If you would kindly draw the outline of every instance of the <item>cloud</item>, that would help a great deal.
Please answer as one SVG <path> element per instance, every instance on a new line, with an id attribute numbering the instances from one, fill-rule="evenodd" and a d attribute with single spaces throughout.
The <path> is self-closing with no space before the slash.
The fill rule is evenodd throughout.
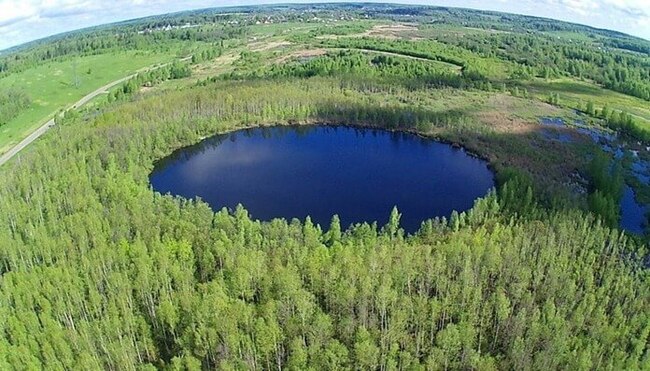
<path id="1" fill-rule="evenodd" d="M 620 11 L 629 14 L 633 16 L 640 16 L 650 17 L 650 3 L 646 0 L 603 0 L 603 4 L 614 7 Z"/>
<path id="2" fill-rule="evenodd" d="M 115 21 L 162 13 L 171 9 L 188 7 L 187 3 L 197 3 L 197 1 L 190 1 L 186 3 L 169 0 L 155 0 L 151 1 L 135 0 L 114 0 L 110 1 L 100 0 L 0 0 L 0 50 L 29 41 L 59 33 Z"/>
<path id="3" fill-rule="evenodd" d="M 554 7 L 567 10 L 583 16 L 596 16 L 605 14 L 612 15 L 612 12 L 619 12 L 630 18 L 650 18 L 650 4 L 649 0 L 543 0 L 542 2 Z"/>
<path id="4" fill-rule="evenodd" d="M 8 26 L 19 22 L 24 21 L 36 14 L 36 9 L 32 7 L 30 3 L 26 2 L 0 1 L 0 26 Z"/>
<path id="5" fill-rule="evenodd" d="M 80 6 L 72 5 L 68 5 L 60 7 L 50 8 L 44 9 L 39 15 L 40 18 L 54 18 L 67 17 L 77 15 L 83 15 L 88 13 L 91 11 L 97 11 L 102 9 L 94 9 L 90 8 L 87 4 L 80 4 Z"/>
<path id="6" fill-rule="evenodd" d="M 589 14 L 600 9 L 600 5 L 598 1 L 592 0 L 558 0 L 557 3 L 559 3 L 560 7 L 564 7 L 568 10 L 584 16 Z"/>
<path id="7" fill-rule="evenodd" d="M 18 15 L 19 16 L 7 17 L 3 19 L 0 19 L 0 27 L 10 26 L 16 23 L 18 23 L 26 20 L 29 19 L 29 16 L 25 15 L 24 16 Z"/>

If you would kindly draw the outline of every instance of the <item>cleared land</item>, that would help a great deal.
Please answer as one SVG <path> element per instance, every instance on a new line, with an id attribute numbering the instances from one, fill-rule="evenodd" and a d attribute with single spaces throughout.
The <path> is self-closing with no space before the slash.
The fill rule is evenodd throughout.
<path id="1" fill-rule="evenodd" d="M 70 106 L 95 90 L 113 81 L 132 74 L 145 67 L 155 64 L 168 62 L 175 57 L 171 53 L 125 52 L 124 53 L 106 54 L 82 57 L 66 61 L 49 63 L 18 73 L 0 79 L 0 89 L 12 87 L 20 88 L 28 92 L 32 100 L 31 105 L 11 121 L 0 127 L 0 153 L 6 152 L 48 121 L 58 112 Z"/>
<path id="2" fill-rule="evenodd" d="M 538 98 L 543 99 L 551 93 L 556 92 L 560 95 L 561 101 L 570 106 L 584 105 L 587 101 L 592 101 L 598 110 L 607 105 L 611 109 L 627 112 L 642 120 L 650 127 L 650 103 L 634 97 L 599 87 L 592 83 L 565 78 L 563 79 L 548 80 L 536 79 L 525 83 L 525 86 Z"/>

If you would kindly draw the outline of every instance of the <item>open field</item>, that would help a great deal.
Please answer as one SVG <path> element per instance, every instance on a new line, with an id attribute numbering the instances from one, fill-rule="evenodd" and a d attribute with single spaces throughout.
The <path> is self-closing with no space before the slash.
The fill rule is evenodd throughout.
<path id="1" fill-rule="evenodd" d="M 319 39 L 335 39 L 342 36 L 361 38 L 359 37 L 374 37 L 383 38 L 391 40 L 404 39 L 417 40 L 422 38 L 421 33 L 417 25 L 397 23 L 382 23 L 380 24 L 375 24 L 371 27 L 367 23 L 368 29 L 362 32 L 340 35 L 334 32 L 316 37 Z"/>
<path id="2" fill-rule="evenodd" d="M 643 120 L 650 131 L 650 103 L 634 97 L 599 87 L 592 83 L 581 81 L 575 79 L 563 78 L 564 79 L 549 80 L 537 79 L 523 83 L 533 95 L 540 99 L 544 100 L 549 94 L 554 92 L 559 94 L 562 103 L 568 106 L 575 107 L 579 105 L 584 106 L 588 101 L 592 101 L 596 109 L 601 109 L 606 105 L 611 109 L 628 112 Z"/>
<path id="3" fill-rule="evenodd" d="M 77 58 L 69 61 L 49 63 L 18 73 L 0 79 L 0 89 L 4 88 L 13 87 L 27 91 L 32 101 L 30 106 L 7 124 L 0 127 L 0 153 L 2 153 L 47 121 L 59 111 L 96 89 L 112 81 L 136 72 L 141 69 L 155 64 L 169 62 L 175 57 L 171 53 L 135 52 L 123 52 L 125 53 L 106 54 Z"/>
<path id="4" fill-rule="evenodd" d="M 316 22 L 312 23 L 286 22 L 281 23 L 267 24 L 252 25 L 249 29 L 250 34 L 255 35 L 277 36 L 297 33 L 304 32 L 317 29 L 323 26 L 322 24 Z"/>

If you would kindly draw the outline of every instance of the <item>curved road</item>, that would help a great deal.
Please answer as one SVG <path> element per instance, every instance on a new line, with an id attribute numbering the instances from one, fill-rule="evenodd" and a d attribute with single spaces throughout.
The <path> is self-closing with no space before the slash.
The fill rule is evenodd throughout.
<path id="1" fill-rule="evenodd" d="M 0 166 L 2 166 L 22 150 L 45 133 L 48 130 L 55 125 L 55 118 L 52 118 L 8 151 L 0 156 Z M 76 109 L 84 105 L 97 96 L 106 92 L 111 88 L 134 77 L 139 73 L 146 72 L 160 68 L 168 65 L 171 63 L 167 63 L 150 67 L 142 69 L 137 72 L 109 83 L 88 94 L 75 103 L 69 108 Z M 185 61 L 191 59 L 192 56 L 180 59 L 180 61 Z"/>

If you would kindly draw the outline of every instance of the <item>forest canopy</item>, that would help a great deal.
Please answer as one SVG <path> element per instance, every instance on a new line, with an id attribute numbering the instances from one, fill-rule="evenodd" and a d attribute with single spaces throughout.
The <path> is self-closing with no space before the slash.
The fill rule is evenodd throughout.
<path id="1" fill-rule="evenodd" d="M 5 90 L 0 90 L 0 127 L 15 117 L 22 111 L 30 105 L 31 100 L 27 94 L 22 90 L 14 88 L 12 88 Z"/>
<path id="2" fill-rule="evenodd" d="M 634 241 L 580 211 L 548 210 L 531 196 L 529 180 L 514 173 L 503 178 L 499 193 L 478 201 L 470 212 L 424 223 L 417 234 L 406 237 L 399 227 L 399 214 L 396 210 L 386 226 L 363 224 L 347 229 L 334 218 L 329 226 L 316 226 L 308 219 L 263 223 L 251 220 L 243 208 L 213 212 L 206 204 L 152 193 L 146 177 L 155 159 L 206 134 L 267 122 L 285 122 L 348 115 L 355 100 L 333 83 L 311 80 L 308 85 L 298 82 L 273 82 L 221 83 L 122 104 L 87 123 L 67 123 L 12 168 L 12 175 L 0 180 L 0 214 L 6 227 L 0 230 L 1 303 L 3 336 L 0 342 L 0 362 L 17 367 L 112 368 L 141 365 L 175 368 L 288 368 L 292 369 L 373 368 L 578 368 L 644 369 L 648 361 L 648 275 L 635 256 L 643 251 Z M 337 108 L 317 107 L 324 98 Z"/>

